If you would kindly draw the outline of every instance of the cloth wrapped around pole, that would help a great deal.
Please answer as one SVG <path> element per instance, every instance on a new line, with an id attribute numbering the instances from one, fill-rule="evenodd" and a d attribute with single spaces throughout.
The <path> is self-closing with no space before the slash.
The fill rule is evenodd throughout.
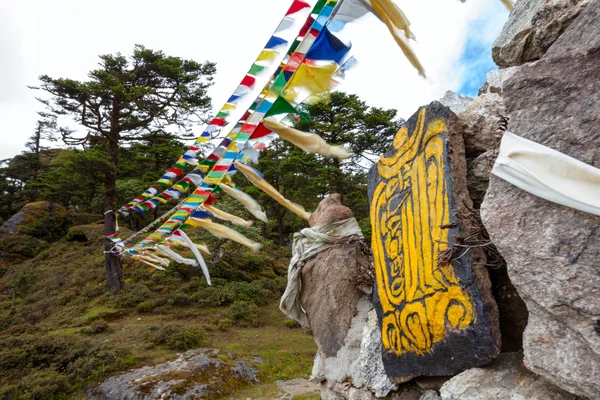
<path id="1" fill-rule="evenodd" d="M 292 257 L 288 269 L 288 280 L 286 289 L 280 301 L 280 310 L 290 318 L 296 320 L 305 328 L 310 328 L 310 323 L 308 317 L 300 302 L 300 295 L 302 290 L 301 275 L 303 265 L 306 261 L 336 244 L 345 241 L 364 238 L 355 217 L 324 225 L 320 225 L 304 229 L 294 234 L 293 238 L 292 253 Z"/>

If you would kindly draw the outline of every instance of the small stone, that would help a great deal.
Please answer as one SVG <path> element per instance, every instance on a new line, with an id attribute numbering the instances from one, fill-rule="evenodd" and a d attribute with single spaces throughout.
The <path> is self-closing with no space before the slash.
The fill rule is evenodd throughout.
<path id="1" fill-rule="evenodd" d="M 422 395 L 419 400 L 441 400 L 441 398 L 436 391 L 432 390 L 426 390 Z"/>

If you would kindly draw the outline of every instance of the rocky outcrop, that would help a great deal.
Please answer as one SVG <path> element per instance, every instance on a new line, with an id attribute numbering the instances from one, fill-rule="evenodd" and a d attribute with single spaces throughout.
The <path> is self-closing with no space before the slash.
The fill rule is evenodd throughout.
<path id="1" fill-rule="evenodd" d="M 0 251 L 11 254 L 15 254 L 22 257 L 31 258 L 37 255 L 48 247 L 48 243 L 57 240 L 64 235 L 72 222 L 71 217 L 67 210 L 58 204 L 42 201 L 27 204 L 18 212 L 0 226 Z"/>
<path id="2" fill-rule="evenodd" d="M 70 220 L 70 217 L 67 210 L 60 205 L 43 201 L 26 204 L 23 208 L 0 226 L 0 236 L 16 234 L 31 234 L 32 229 L 38 225 L 43 223 L 45 218 L 53 217 L 58 222 L 68 224 Z"/>
<path id="3" fill-rule="evenodd" d="M 501 67 L 509 67 L 540 59 L 550 47 L 568 27 L 586 5 L 588 0 L 521 0 L 516 3 L 514 10 L 510 14 L 509 19 L 501 33 L 494 43 L 492 49 L 492 56 L 496 64 Z"/>
<path id="4" fill-rule="evenodd" d="M 449 90 L 444 95 L 439 101 L 441 103 L 445 106 L 449 108 L 455 113 L 460 113 L 466 110 L 469 106 L 474 100 L 473 98 L 467 96 L 463 96 L 455 93 Z"/>
<path id="5" fill-rule="evenodd" d="M 500 95 L 495 93 L 489 93 L 477 97 L 463 112 L 459 114 L 462 125 L 462 134 L 464 141 L 465 155 L 469 160 L 497 147 L 502 136 L 504 125 L 504 119 L 506 114 L 504 104 Z"/>
<path id="6" fill-rule="evenodd" d="M 547 380 L 532 373 L 523 367 L 522 354 L 518 353 L 504 353 L 488 366 L 470 369 L 454 377 L 444 384 L 440 390 L 441 400 L 485 400 L 500 399 L 523 400 L 577 400 L 575 396 L 558 388 Z"/>
<path id="7" fill-rule="evenodd" d="M 373 248 L 377 279 L 374 302 L 378 314 L 383 344 L 383 363 L 387 374 L 398 384 L 419 376 L 451 375 L 471 367 L 486 364 L 500 352 L 500 336 L 496 303 L 493 298 L 483 248 L 473 243 L 481 227 L 476 219 L 467 187 L 465 154 L 462 133 L 462 123 L 450 109 L 437 102 L 433 102 L 413 115 L 394 137 L 392 147 L 369 172 L 369 194 L 371 205 Z"/>
<path id="8" fill-rule="evenodd" d="M 88 399 L 107 400 L 138 400 L 166 399 L 219 398 L 232 394 L 235 390 L 257 381 L 258 370 L 250 362 L 235 360 L 228 356 L 219 354 L 219 349 L 198 349 L 188 351 L 174 360 L 153 366 L 147 366 L 113 377 L 102 383 L 94 390 L 89 390 Z"/>
<path id="9" fill-rule="evenodd" d="M 510 279 L 527 305 L 530 316 L 523 340 L 525 366 L 569 392 L 592 399 L 600 398 L 600 335 L 597 330 L 600 312 L 600 217 L 549 202 L 521 190 L 493 176 L 481 210 L 482 218 L 493 242 L 507 262 Z M 537 62 L 522 66 L 504 85 L 503 95 L 510 121 L 508 128 L 513 133 L 561 152 L 596 167 L 600 167 L 600 24 L 600 1 L 592 1 L 578 16 Z"/>
<path id="10" fill-rule="evenodd" d="M 518 69 L 518 67 L 509 67 L 509 68 L 490 70 L 486 75 L 486 80 L 483 85 L 479 88 L 478 95 L 480 96 L 484 94 L 491 93 L 502 95 L 503 86 L 505 81 L 511 77 Z"/>

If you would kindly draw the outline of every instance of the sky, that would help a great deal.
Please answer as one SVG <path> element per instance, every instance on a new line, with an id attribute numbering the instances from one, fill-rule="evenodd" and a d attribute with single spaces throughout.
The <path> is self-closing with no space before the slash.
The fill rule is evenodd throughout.
<path id="1" fill-rule="evenodd" d="M 217 62 L 215 84 L 210 89 L 214 111 L 218 110 L 231 94 L 276 28 L 292 0 L 181 0 L 174 2 L 151 0 L 1 0 L 0 8 L 0 160 L 11 157 L 25 150 L 25 143 L 34 130 L 37 114 L 43 107 L 34 99 L 41 94 L 28 88 L 37 84 L 39 75 L 85 80 L 88 71 L 97 67 L 98 55 L 113 53 L 130 54 L 135 44 L 141 44 L 151 49 L 162 50 L 165 54 L 194 60 Z M 417 40 L 412 45 L 426 71 L 427 79 L 421 78 L 404 57 L 384 25 L 374 16 L 369 14 L 345 28 L 343 37 L 352 42 L 352 53 L 359 63 L 346 74 L 346 79 L 338 89 L 358 95 L 370 105 L 398 110 L 399 116 L 408 119 L 420 106 L 441 98 L 447 90 L 475 97 L 488 71 L 496 68 L 491 58 L 491 44 L 499 34 L 508 14 L 500 0 L 467 0 L 464 4 L 457 0 L 394 0 L 408 17 Z"/>

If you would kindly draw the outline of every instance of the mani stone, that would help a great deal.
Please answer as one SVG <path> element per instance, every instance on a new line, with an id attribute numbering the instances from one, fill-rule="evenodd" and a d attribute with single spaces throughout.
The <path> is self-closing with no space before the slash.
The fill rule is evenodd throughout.
<path id="1" fill-rule="evenodd" d="M 393 145 L 369 172 L 369 196 L 371 204 L 372 246 L 376 275 L 374 302 L 382 334 L 382 355 L 385 371 L 394 382 L 401 383 L 419 376 L 437 376 L 452 375 L 473 367 L 489 363 L 500 351 L 500 340 L 497 307 L 493 298 L 483 250 L 479 247 L 468 247 L 463 243 L 472 243 L 481 229 L 473 212 L 466 182 L 466 164 L 460 121 L 452 111 L 437 101 L 419 109 L 401 128 L 393 139 Z"/>

